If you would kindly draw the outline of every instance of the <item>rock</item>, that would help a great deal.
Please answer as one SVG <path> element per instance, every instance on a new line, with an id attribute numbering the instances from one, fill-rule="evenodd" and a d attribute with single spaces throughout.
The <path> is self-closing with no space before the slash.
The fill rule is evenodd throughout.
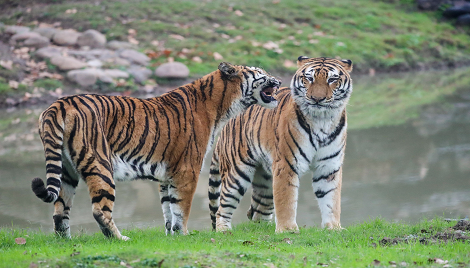
<path id="1" fill-rule="evenodd" d="M 126 59 L 130 61 L 141 65 L 146 66 L 150 60 L 150 58 L 146 56 L 146 55 L 135 50 L 129 49 L 125 49 L 121 51 L 120 50 L 119 55 L 120 57 Z"/>
<path id="2" fill-rule="evenodd" d="M 117 57 L 109 60 L 107 60 L 111 63 L 112 63 L 117 66 L 130 66 L 131 63 L 128 60 Z"/>
<path id="3" fill-rule="evenodd" d="M 135 49 L 136 47 L 136 46 L 128 42 L 118 41 L 115 40 L 108 42 L 107 47 L 114 50 L 123 49 Z"/>
<path id="4" fill-rule="evenodd" d="M 118 69 L 105 69 L 107 70 L 103 70 L 104 74 L 110 77 L 115 78 L 127 78 L 129 77 L 129 73 L 126 72 Z"/>
<path id="5" fill-rule="evenodd" d="M 457 5 L 447 9 L 443 12 L 443 16 L 449 18 L 456 18 L 460 16 L 465 14 L 470 13 L 470 4 L 466 3 L 467 4 Z"/>
<path id="6" fill-rule="evenodd" d="M 106 43 L 106 36 L 97 31 L 92 29 L 89 29 L 81 34 L 78 38 L 76 43 L 80 46 L 87 46 L 91 48 L 100 48 L 104 47 Z"/>
<path id="7" fill-rule="evenodd" d="M 186 65 L 180 62 L 169 62 L 161 65 L 155 70 L 155 74 L 157 77 L 164 78 L 187 78 L 189 75 L 189 70 Z"/>
<path id="8" fill-rule="evenodd" d="M 131 65 L 127 70 L 128 73 L 133 76 L 134 80 L 138 83 L 143 84 L 148 78 L 152 73 L 152 71 L 144 67 L 136 65 Z"/>
<path id="9" fill-rule="evenodd" d="M 33 30 L 33 32 L 35 32 L 45 37 L 50 39 L 51 40 L 53 36 L 58 30 L 54 28 L 48 27 L 41 27 Z"/>
<path id="10" fill-rule="evenodd" d="M 72 57 L 66 56 L 56 55 L 52 57 L 51 56 L 50 60 L 52 64 L 58 66 L 59 69 L 64 70 L 71 70 L 83 68 L 87 66 L 87 64 L 76 59 Z"/>
<path id="11" fill-rule="evenodd" d="M 40 37 L 40 34 L 33 32 L 21 32 L 23 33 L 14 34 L 10 39 L 10 40 L 15 41 L 20 41 L 25 40 L 32 37 Z"/>
<path id="12" fill-rule="evenodd" d="M 95 60 L 91 60 L 87 62 L 87 65 L 91 67 L 100 68 L 103 64 L 100 60 L 94 59 Z"/>
<path id="13" fill-rule="evenodd" d="M 445 0 L 416 0 L 417 6 L 419 9 L 424 10 L 437 10 L 441 4 L 442 4 L 447 1 Z"/>
<path id="14" fill-rule="evenodd" d="M 99 76 L 99 80 L 105 83 L 110 83 L 108 84 L 114 83 L 114 82 L 113 78 L 104 74 Z"/>
<path id="15" fill-rule="evenodd" d="M 37 50 L 35 54 L 37 56 L 44 59 L 47 59 L 57 55 L 61 56 L 61 52 L 56 48 L 52 47 L 44 47 L 42 48 Z"/>
<path id="16" fill-rule="evenodd" d="M 23 26 L 18 26 L 14 25 L 12 26 L 6 26 L 5 30 L 5 33 L 12 34 L 12 35 L 20 33 L 29 32 L 31 28 Z"/>
<path id="17" fill-rule="evenodd" d="M 69 55 L 78 56 L 76 57 L 84 58 L 88 60 L 99 59 L 102 61 L 104 61 L 108 59 L 116 57 L 116 55 L 114 51 L 106 49 L 93 49 L 88 51 L 84 50 L 72 50 L 68 51 Z"/>
<path id="18" fill-rule="evenodd" d="M 25 46 L 33 47 L 38 48 L 42 48 L 48 46 L 50 43 L 48 38 L 43 36 L 38 36 L 36 37 L 32 37 L 27 39 L 24 43 Z"/>
<path id="19" fill-rule="evenodd" d="M 466 14 L 459 16 L 457 19 L 456 24 L 459 25 L 470 25 L 470 14 Z"/>
<path id="20" fill-rule="evenodd" d="M 76 30 L 69 29 L 67 30 L 60 30 L 55 33 L 52 38 L 53 42 L 59 45 L 69 46 L 77 44 L 77 40 L 80 35 L 80 33 L 75 31 Z"/>
<path id="21" fill-rule="evenodd" d="M 97 69 L 84 69 L 82 70 L 73 70 L 68 72 L 67 74 L 67 78 L 72 81 L 75 82 L 80 85 L 86 87 L 86 86 L 90 86 L 96 83 L 97 80 L 100 73 Z"/>

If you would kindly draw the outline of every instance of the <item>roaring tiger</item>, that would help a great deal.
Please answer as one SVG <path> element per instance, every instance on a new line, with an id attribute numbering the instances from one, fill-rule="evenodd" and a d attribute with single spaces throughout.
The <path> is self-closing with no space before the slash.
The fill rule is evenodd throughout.
<path id="1" fill-rule="evenodd" d="M 39 177 L 32 180 L 32 191 L 45 202 L 54 202 L 55 209 L 53 214 L 54 230 L 58 235 L 70 237 L 69 216 L 76 187 L 80 179 L 86 182 L 92 202 L 92 213 L 105 236 L 126 240 L 130 238 L 122 235 L 113 221 L 112 214 L 115 198 L 115 181 L 125 181 L 139 179 L 147 179 L 160 183 L 160 194 L 164 215 L 166 233 L 182 232 L 187 235 L 187 222 L 194 193 L 205 154 L 209 151 L 214 138 L 228 121 L 255 103 L 267 108 L 274 108 L 278 104 L 273 95 L 280 85 L 280 81 L 259 68 L 239 66 L 222 62 L 217 70 L 189 84 L 180 87 L 158 97 L 146 99 L 118 96 L 93 95 L 89 94 L 66 97 L 58 100 L 40 115 L 39 132 L 45 151 L 47 179 L 47 188 Z"/>
<path id="2" fill-rule="evenodd" d="M 346 142 L 346 106 L 352 91 L 352 81 L 350 75 L 353 63 L 349 60 L 340 60 L 328 58 L 309 58 L 301 55 L 297 62 L 298 69 L 293 77 L 289 88 L 283 88 L 275 95 L 279 103 L 277 108 L 269 110 L 259 106 L 253 106 L 237 117 L 229 121 L 222 131 L 214 152 L 210 169 L 209 189 L 208 193 L 210 202 L 209 206 L 213 229 L 220 231 L 231 229 L 232 214 L 251 183 L 253 188 L 251 206 L 247 214 L 248 218 L 254 220 L 270 220 L 275 209 L 276 232 L 293 231 L 298 230 L 296 216 L 299 182 L 299 177 L 309 170 L 313 170 L 313 188 L 321 211 L 322 227 L 332 228 L 341 228 L 340 224 L 342 172 L 342 166 Z"/>

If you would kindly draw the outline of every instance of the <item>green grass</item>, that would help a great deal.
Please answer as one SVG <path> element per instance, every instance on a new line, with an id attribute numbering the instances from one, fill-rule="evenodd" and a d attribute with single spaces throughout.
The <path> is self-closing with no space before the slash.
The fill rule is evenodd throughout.
<path id="1" fill-rule="evenodd" d="M 219 52 L 226 61 L 238 64 L 259 66 L 272 71 L 292 71 L 296 68 L 287 68 L 283 66 L 285 60 L 295 61 L 299 55 L 350 58 L 355 64 L 356 71 L 365 72 L 370 68 L 381 70 L 406 70 L 428 65 L 446 66 L 453 63 L 470 61 L 470 40 L 467 28 L 456 28 L 451 22 L 442 20 L 439 12 L 417 12 L 414 1 L 383 1 L 361 0 L 356 1 L 340 0 L 336 1 L 284 0 L 276 2 L 272 0 L 204 1 L 173 0 L 103 1 L 97 5 L 92 1 L 75 1 L 53 2 L 48 5 L 35 6 L 30 13 L 24 12 L 24 8 L 8 9 L 0 16 L 0 20 L 13 25 L 20 16 L 25 24 L 32 21 L 49 22 L 61 21 L 63 28 L 75 28 L 81 31 L 93 28 L 105 33 L 108 39 L 127 40 L 127 31 L 135 28 L 142 49 L 171 50 L 170 56 L 188 65 L 193 74 L 201 75 L 212 71 L 220 60 L 214 60 L 212 52 Z M 278 53 L 260 46 L 254 46 L 253 42 L 263 44 L 269 41 L 276 42 L 283 53 Z M 152 61 L 156 65 L 167 60 L 163 54 Z M 186 37 L 182 41 L 171 38 L 172 33 Z M 161 46 L 157 49 L 151 45 L 152 40 L 158 40 Z M 74 8 L 78 9 L 76 14 L 66 14 L 65 10 Z M 196 55 L 204 61 L 200 63 L 189 60 Z M 192 50 L 188 53 L 180 53 L 184 48 Z M 236 10 L 242 11 L 243 15 L 237 17 Z"/>
<path id="2" fill-rule="evenodd" d="M 395 261 L 399 267 L 401 262 L 406 262 L 408 267 L 439 266 L 429 260 L 436 258 L 447 260 L 452 267 L 460 265 L 469 265 L 470 257 L 470 242 L 451 241 L 423 244 L 415 240 L 411 242 L 394 245 L 386 245 L 379 242 L 384 238 L 407 237 L 411 235 L 418 237 L 428 237 L 446 230 L 456 222 L 446 222 L 441 219 L 425 220 L 415 224 L 392 223 L 379 219 L 367 222 L 351 226 L 341 231 L 331 231 L 315 228 L 301 228 L 300 233 L 274 234 L 274 224 L 262 223 L 246 223 L 236 226 L 233 231 L 225 234 L 208 231 L 193 231 L 189 236 L 165 236 L 164 230 L 155 228 L 145 229 L 123 230 L 123 234 L 129 236 L 132 240 L 125 242 L 106 238 L 100 233 L 89 235 L 83 234 L 74 236 L 71 240 L 64 239 L 40 232 L 5 228 L 0 230 L 0 266 L 9 267 L 24 267 L 33 262 L 42 267 L 119 267 L 122 262 L 135 267 L 156 267 L 163 260 L 162 267 L 318 267 L 319 263 L 335 267 L 368 267 L 377 258 L 383 267 L 388 266 L 390 261 Z M 18 237 L 26 238 L 26 245 L 17 245 L 14 240 Z"/>
<path id="3" fill-rule="evenodd" d="M 392 76 L 378 75 L 374 77 L 361 76 L 354 80 L 354 90 L 348 108 L 348 124 L 351 129 L 361 129 L 384 126 L 398 125 L 420 117 L 425 106 L 431 104 L 437 105 L 447 103 L 446 98 L 457 91 L 467 89 L 470 82 L 470 78 L 468 74 L 469 69 L 458 69 L 446 72 L 417 72 Z"/>

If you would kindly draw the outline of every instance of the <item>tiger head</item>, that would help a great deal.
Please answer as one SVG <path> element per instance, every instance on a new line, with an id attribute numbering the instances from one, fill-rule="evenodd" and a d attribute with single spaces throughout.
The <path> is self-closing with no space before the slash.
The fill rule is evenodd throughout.
<path id="1" fill-rule="evenodd" d="M 245 108 L 253 104 L 258 104 L 266 108 L 272 109 L 276 107 L 278 103 L 274 96 L 282 82 L 278 79 L 270 75 L 262 69 L 254 67 L 248 67 L 235 65 L 225 62 L 221 62 L 218 68 L 220 70 L 223 80 L 227 80 L 240 86 L 241 97 L 240 102 Z"/>
<path id="2" fill-rule="evenodd" d="M 296 102 L 306 113 L 315 114 L 334 112 L 334 110 L 343 110 L 347 103 L 352 92 L 352 80 L 350 76 L 352 69 L 352 64 L 351 60 L 340 60 L 328 58 L 310 58 L 303 56 L 299 56 L 297 63 L 298 68 L 291 82 L 291 90 Z"/>

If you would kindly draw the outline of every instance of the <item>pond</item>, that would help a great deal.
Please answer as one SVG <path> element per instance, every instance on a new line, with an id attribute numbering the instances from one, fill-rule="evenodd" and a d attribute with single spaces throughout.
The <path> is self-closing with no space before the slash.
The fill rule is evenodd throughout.
<path id="1" fill-rule="evenodd" d="M 343 227 L 379 217 L 394 221 L 414 222 L 426 217 L 442 216 L 452 218 L 462 218 L 470 216 L 470 81 L 468 68 L 451 71 L 354 77 L 354 92 L 348 108 L 349 127 L 343 179 L 342 206 L 342 223 Z M 32 192 L 30 187 L 32 178 L 37 177 L 45 178 L 45 169 L 43 151 L 37 132 L 37 117 L 48 105 L 21 109 L 0 110 L 0 227 L 14 227 L 38 229 L 48 232 L 52 231 L 52 218 L 53 206 L 40 201 Z M 136 181 L 127 183 L 116 183 L 116 205 L 113 213 L 116 224 L 122 229 L 137 227 L 163 227 L 163 217 L 159 200 L 157 183 L 146 181 Z M 100 231 L 91 213 L 91 202 L 85 185 L 82 181 L 78 187 L 71 214 L 72 233 L 85 232 L 90 233 Z M 207 194 L 209 160 L 203 169 L 193 203 L 188 229 L 210 229 L 210 223 Z M 311 185 L 311 173 L 301 179 L 297 222 L 301 226 L 320 226 L 320 215 Z M 247 221 L 246 214 L 250 201 L 246 194 L 234 216 L 234 224 Z"/>

